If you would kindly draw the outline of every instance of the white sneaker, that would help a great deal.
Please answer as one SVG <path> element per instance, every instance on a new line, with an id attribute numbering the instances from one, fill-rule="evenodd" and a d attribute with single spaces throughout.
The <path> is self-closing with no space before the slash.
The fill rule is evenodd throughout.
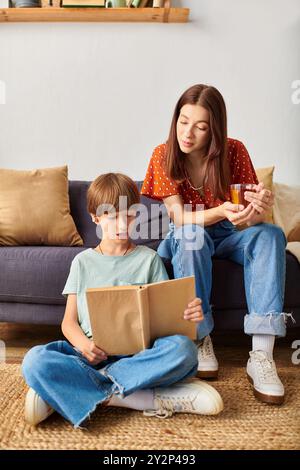
<path id="1" fill-rule="evenodd" d="M 155 410 L 144 410 L 144 416 L 156 416 L 160 418 L 166 418 L 172 416 L 173 413 L 189 413 L 205 415 L 215 415 L 221 412 L 224 408 L 223 401 L 219 393 L 211 386 L 203 381 L 194 380 L 192 381 L 180 382 L 169 387 L 163 388 L 158 388 L 154 389 L 154 400 Z"/>
<path id="2" fill-rule="evenodd" d="M 267 352 L 259 350 L 250 351 L 250 357 L 247 364 L 247 376 L 253 387 L 253 391 L 256 398 L 265 403 L 281 405 L 284 400 L 284 387 L 278 376 L 274 360 L 270 360 Z"/>
<path id="3" fill-rule="evenodd" d="M 211 378 L 218 378 L 218 362 L 214 353 L 213 345 L 211 339 L 208 334 L 198 345 L 198 366 L 197 377 L 206 379 Z"/>
<path id="4" fill-rule="evenodd" d="M 49 406 L 31 387 L 27 393 L 25 401 L 25 420 L 33 426 L 35 426 L 44 420 L 54 412 L 54 409 Z"/>

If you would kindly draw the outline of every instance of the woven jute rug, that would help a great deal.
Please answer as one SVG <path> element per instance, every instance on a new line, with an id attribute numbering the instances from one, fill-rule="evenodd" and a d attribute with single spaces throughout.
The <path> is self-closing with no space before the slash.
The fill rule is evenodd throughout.
<path id="1" fill-rule="evenodd" d="M 26 424 L 23 417 L 24 409 L 24 400 L 27 389 L 21 374 L 20 364 L 0 364 L 0 449 L 93 449 L 102 450 L 171 449 L 175 450 L 184 449 L 188 450 L 203 449 L 300 449 L 300 402 L 299 369 L 286 361 L 286 365 L 279 364 L 278 370 L 286 388 L 286 400 L 284 405 L 280 407 L 269 406 L 258 402 L 253 396 L 248 382 L 245 376 L 245 367 L 241 365 L 241 361 L 236 358 L 228 364 L 222 364 L 219 380 L 213 384 L 223 397 L 225 409 L 218 417 L 210 417 L 178 414 L 166 420 L 146 417 L 140 412 L 125 409 L 111 408 L 98 408 L 92 416 L 87 430 L 76 430 L 59 415 L 54 414 L 37 428 L 33 428 Z"/>

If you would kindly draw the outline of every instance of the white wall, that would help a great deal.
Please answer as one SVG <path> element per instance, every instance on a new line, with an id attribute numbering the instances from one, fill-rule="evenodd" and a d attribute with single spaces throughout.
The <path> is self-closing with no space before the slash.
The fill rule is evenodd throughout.
<path id="1" fill-rule="evenodd" d="M 191 21 L 186 24 L 50 23 L 0 24 L 0 79 L 6 83 L 6 105 L 0 105 L 0 167 L 27 169 L 68 164 L 70 179 L 92 179 L 101 172 L 122 171 L 137 179 L 143 179 L 152 148 L 166 139 L 175 103 L 183 91 L 191 85 L 202 82 L 215 85 L 223 94 L 227 104 L 229 123 L 229 135 L 244 141 L 256 167 L 276 165 L 275 180 L 291 184 L 299 184 L 300 168 L 300 104 L 292 104 L 292 82 L 300 79 L 300 0 L 184 0 L 172 3 L 191 7 Z"/>

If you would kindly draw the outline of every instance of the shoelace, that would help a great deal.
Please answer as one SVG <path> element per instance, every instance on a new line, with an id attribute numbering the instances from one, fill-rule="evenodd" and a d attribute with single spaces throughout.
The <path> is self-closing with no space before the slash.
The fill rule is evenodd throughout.
<path id="1" fill-rule="evenodd" d="M 199 344 L 198 349 L 202 358 L 214 358 L 214 353 L 212 343 L 209 337 L 205 337 L 203 341 Z"/>
<path id="2" fill-rule="evenodd" d="M 273 361 L 268 359 L 264 354 L 256 353 L 254 357 L 255 360 L 258 364 L 258 370 L 260 378 L 264 381 L 268 381 L 272 383 L 274 383 L 278 382 L 278 378 L 275 366 Z"/>
<path id="3" fill-rule="evenodd" d="M 170 410 L 163 409 L 160 409 L 156 410 L 145 410 L 143 411 L 143 415 L 147 417 L 155 417 L 163 419 L 171 417 L 173 414 L 174 413 Z"/>
<path id="4" fill-rule="evenodd" d="M 187 399 L 186 397 L 166 397 L 162 398 L 157 398 L 158 404 L 159 406 L 157 410 L 146 410 L 143 412 L 144 416 L 151 417 L 156 417 L 164 419 L 172 416 L 174 412 L 183 410 L 194 410 L 191 399 Z"/>

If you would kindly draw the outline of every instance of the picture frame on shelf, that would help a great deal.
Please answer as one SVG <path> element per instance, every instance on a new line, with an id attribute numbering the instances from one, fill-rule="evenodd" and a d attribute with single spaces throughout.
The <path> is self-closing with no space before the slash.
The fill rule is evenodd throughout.
<path id="1" fill-rule="evenodd" d="M 61 6 L 61 0 L 41 0 L 41 7 L 44 8 L 60 8 Z"/>

